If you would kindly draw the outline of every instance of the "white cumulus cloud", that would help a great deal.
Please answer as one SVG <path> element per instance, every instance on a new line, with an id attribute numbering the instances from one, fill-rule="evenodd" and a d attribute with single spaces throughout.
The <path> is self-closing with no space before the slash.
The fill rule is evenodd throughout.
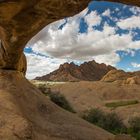
<path id="1" fill-rule="evenodd" d="M 135 68 L 140 68 L 140 63 L 132 62 L 131 65 Z"/>
<path id="2" fill-rule="evenodd" d="M 100 63 L 104 63 L 109 64 L 115 66 L 121 59 L 119 55 L 115 52 L 120 51 L 120 50 L 130 54 L 133 56 L 135 55 L 135 50 L 140 49 L 140 40 L 133 41 L 134 33 L 131 31 L 126 34 L 120 34 L 122 35 L 116 33 L 118 27 L 114 26 L 114 27 L 110 26 L 106 21 L 102 26 L 104 30 L 96 30 L 92 27 L 98 25 L 102 22 L 102 16 L 109 16 L 111 20 L 114 18 L 110 16 L 111 11 L 109 9 L 105 11 L 101 16 L 96 11 L 92 11 L 90 14 L 86 15 L 87 9 L 81 13 L 80 14 L 70 18 L 61 20 L 50 25 L 45 28 L 40 32 L 31 40 L 27 46 L 30 46 L 35 53 L 39 53 L 43 55 L 49 56 L 50 57 L 41 56 L 33 54 L 27 54 L 28 66 L 28 71 L 27 75 L 29 78 L 33 78 L 38 75 L 43 75 L 58 68 L 59 65 L 69 60 L 72 61 L 86 61 L 94 59 Z M 129 30 L 137 28 L 140 28 L 140 17 L 135 15 L 128 18 L 115 21 L 120 28 Z M 81 33 L 79 31 L 80 18 L 83 18 L 88 26 L 87 32 Z M 58 29 L 59 26 L 66 23 L 62 29 Z"/>
<path id="3" fill-rule="evenodd" d="M 92 11 L 91 13 L 86 16 L 84 17 L 86 18 L 84 18 L 89 28 L 90 27 L 95 26 L 95 25 L 99 25 L 102 19 L 100 16 L 101 15 L 98 15 L 96 11 Z"/>
<path id="4" fill-rule="evenodd" d="M 108 9 L 101 15 L 105 16 L 110 17 L 111 12 L 110 9 Z"/>
<path id="5" fill-rule="evenodd" d="M 61 59 L 61 62 L 59 59 L 51 58 L 48 57 L 48 58 L 44 56 L 41 56 L 34 54 L 25 53 L 27 59 L 28 65 L 27 69 L 27 73 L 26 77 L 30 79 L 32 79 L 38 76 L 44 75 L 50 73 L 50 72 L 55 70 L 60 67 L 59 66 L 59 65 L 64 63 L 67 62 L 65 59 Z"/>
<path id="6" fill-rule="evenodd" d="M 131 18 L 121 19 L 117 24 L 118 26 L 123 29 L 133 29 L 140 28 L 140 17 L 138 16 L 134 16 L 136 15 L 129 17 Z"/>

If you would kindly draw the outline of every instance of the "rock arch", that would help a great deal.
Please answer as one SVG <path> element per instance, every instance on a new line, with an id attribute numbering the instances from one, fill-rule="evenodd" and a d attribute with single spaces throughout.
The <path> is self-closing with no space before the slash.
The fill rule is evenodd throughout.
<path id="1" fill-rule="evenodd" d="M 26 59 L 24 53 L 23 55 L 23 50 L 27 42 L 38 32 L 44 27 L 49 24 L 55 21 L 63 18 L 67 16 L 71 16 L 74 15 L 82 10 L 87 7 L 88 3 L 92 0 L 29 0 L 31 1 L 25 0 L 1 0 L 0 3 L 0 37 L 1 41 L 0 54 L 0 69 L 16 70 L 24 73 L 25 75 L 27 66 L 26 63 Z M 136 0 L 131 1 L 131 0 L 109 0 L 107 1 L 116 2 L 120 2 L 125 4 L 134 5 L 140 6 L 140 3 Z"/>
<path id="2" fill-rule="evenodd" d="M 3 69 L 8 69 L 17 70 L 25 73 L 26 71 L 26 61 L 25 57 L 23 53 L 23 50 L 27 42 L 38 32 L 44 27 L 50 23 L 63 18 L 67 16 L 71 16 L 79 12 L 86 7 L 90 0 L 30 0 L 30 2 L 26 0 L 19 0 L 21 1 L 13 0 L 3 0 L 0 4 L 0 38 L 2 42 L 1 41 L 0 56 L 0 68 Z"/>
<path id="3" fill-rule="evenodd" d="M 103 139 L 113 140 L 115 136 L 95 126 L 89 124 L 72 114 L 63 110 L 54 104 L 47 98 L 36 88 L 32 84 L 26 80 L 22 74 L 26 72 L 26 59 L 23 53 L 23 50 L 27 42 L 39 31 L 48 24 L 52 22 L 65 17 L 66 16 L 71 16 L 79 12 L 85 8 L 90 1 L 91 0 L 0 0 L 0 38 L 1 42 L 0 49 L 0 140 L 28 140 L 26 139 L 34 140 L 70 140 L 74 139 L 81 140 L 105 140 Z M 118 2 L 140 6 L 139 2 L 135 0 L 118 0 Z M 122 139 L 126 139 L 126 137 L 119 136 L 115 140 Z M 16 71 L 9 71 L 14 70 Z"/>

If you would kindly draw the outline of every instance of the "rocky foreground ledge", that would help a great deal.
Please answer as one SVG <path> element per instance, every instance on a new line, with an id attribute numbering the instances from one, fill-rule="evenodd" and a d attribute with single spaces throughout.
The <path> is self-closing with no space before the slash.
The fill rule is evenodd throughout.
<path id="1" fill-rule="evenodd" d="M 24 77 L 20 72 L 12 71 L 8 71 L 0 70 L 0 139 L 3 140 L 113 140 L 114 136 L 111 134 L 95 126 L 93 126 L 81 119 L 70 113 L 63 110 L 54 104 L 44 95 L 35 87 L 29 82 Z"/>
<path id="2" fill-rule="evenodd" d="M 66 111 L 65 111 L 54 104 L 44 95 L 26 79 L 24 77 L 22 73 L 16 71 L 12 71 L 0 70 L 0 139 L 3 140 L 134 140 L 129 137 L 123 136 L 121 139 L 121 136 L 115 138 L 115 136 L 109 133 L 104 130 L 90 124 L 83 120 L 79 118 L 75 115 Z"/>
<path id="3" fill-rule="evenodd" d="M 1 42 L 0 53 L 0 68 L 6 70 L 0 70 L 0 140 L 113 140 L 114 136 L 111 134 L 78 118 L 76 116 L 61 109 L 55 105 L 50 101 L 45 96 L 41 94 L 39 90 L 34 87 L 20 72 L 26 74 L 26 60 L 24 55 L 23 50 L 27 42 L 37 33 L 44 27 L 49 24 L 65 17 L 74 15 L 84 9 L 91 0 L 39 0 L 18 0 L 0 0 L 0 38 Z M 139 0 L 109 0 L 111 1 L 120 2 L 140 6 Z M 131 140 L 125 137 L 123 138 L 121 137 L 117 138 L 116 136 L 115 140 Z M 15 70 L 17 71 L 10 71 Z"/>

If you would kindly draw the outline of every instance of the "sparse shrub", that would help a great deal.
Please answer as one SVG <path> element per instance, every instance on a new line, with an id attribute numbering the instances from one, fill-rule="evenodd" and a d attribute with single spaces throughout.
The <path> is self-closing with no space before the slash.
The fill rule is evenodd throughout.
<path id="1" fill-rule="evenodd" d="M 52 102 L 53 102 L 64 109 L 69 111 L 73 113 L 75 113 L 75 112 L 69 103 L 64 96 L 59 93 L 51 93 L 49 96 Z"/>
<path id="2" fill-rule="evenodd" d="M 130 134 L 138 140 L 140 140 L 140 117 L 133 117 L 135 118 L 131 118 L 129 121 L 130 126 L 127 131 L 128 134 Z"/>
<path id="3" fill-rule="evenodd" d="M 137 133 L 140 132 L 140 117 L 133 117 L 135 118 L 131 118 L 129 121 L 129 123 L 132 130 L 133 128 L 133 132 Z"/>
<path id="4" fill-rule="evenodd" d="M 47 95 L 51 93 L 51 89 L 46 86 L 46 84 L 40 84 L 36 86 L 38 87 L 38 88 L 43 94 Z"/>
<path id="5" fill-rule="evenodd" d="M 104 129 L 110 132 L 115 134 L 125 132 L 126 130 L 126 129 L 123 123 L 119 117 L 118 118 L 117 114 L 113 113 L 105 113 L 99 109 L 93 109 L 89 110 L 87 114 L 83 116 L 84 119 Z"/>
<path id="6" fill-rule="evenodd" d="M 64 109 L 73 113 L 75 113 L 75 111 L 74 110 L 66 99 L 65 97 L 58 92 L 54 91 L 51 91 L 51 88 L 47 87 L 46 84 L 38 84 L 37 86 L 40 91 L 45 95 L 50 97 L 50 100 L 56 104 Z"/>
<path id="7" fill-rule="evenodd" d="M 87 120 L 87 121 L 96 125 L 114 134 L 124 134 L 124 133 L 136 138 L 136 140 L 140 140 L 140 117 L 135 117 L 130 119 L 129 121 L 130 127 L 127 128 L 123 123 L 122 121 L 117 114 L 113 113 L 106 113 L 99 109 L 92 109 L 88 111 L 87 111 L 83 117 L 83 119 Z"/>
<path id="8" fill-rule="evenodd" d="M 126 131 L 126 127 L 124 125 L 122 121 L 118 116 L 116 113 L 107 113 L 105 116 L 105 120 L 103 122 L 103 128 L 109 131 L 110 132 L 114 133 L 115 134 L 122 133 Z"/>
<path id="9" fill-rule="evenodd" d="M 99 109 L 95 108 L 97 109 L 91 109 L 88 111 L 87 112 L 83 117 L 83 119 L 84 119 L 91 123 L 98 125 L 102 122 L 101 121 L 105 119 L 105 117 L 104 119 L 105 115 L 103 111 Z"/>

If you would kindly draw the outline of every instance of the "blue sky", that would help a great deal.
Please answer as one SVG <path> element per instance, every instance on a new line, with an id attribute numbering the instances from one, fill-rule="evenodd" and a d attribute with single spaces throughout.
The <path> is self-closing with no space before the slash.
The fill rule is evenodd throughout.
<path id="1" fill-rule="evenodd" d="M 104 63 L 109 64 L 115 66 L 119 69 L 122 69 L 126 71 L 135 71 L 140 70 L 140 9 L 136 7 L 128 6 L 119 3 L 103 2 L 94 1 L 89 4 L 88 8 L 79 14 L 73 17 L 64 19 L 50 25 L 46 27 L 30 41 L 25 49 L 25 53 L 27 57 L 29 69 L 27 74 L 29 78 L 33 78 L 36 76 L 40 76 L 50 72 L 58 68 L 61 63 L 74 61 L 77 64 L 83 63 L 83 62 L 95 59 L 99 63 Z"/>
<path id="2" fill-rule="evenodd" d="M 93 11 L 96 10 L 100 16 L 105 10 L 110 9 L 112 11 L 111 16 L 118 19 L 123 19 L 131 17 L 135 15 L 137 16 L 140 15 L 139 11 L 136 13 L 129 9 L 134 8 L 131 6 L 127 6 L 122 4 L 107 2 L 93 2 L 89 5 L 89 9 L 88 14 Z M 120 55 L 121 59 L 121 61 L 117 63 L 116 67 L 120 69 L 122 69 L 126 71 L 131 71 L 140 70 L 140 67 L 136 67 L 138 68 L 132 66 L 131 63 L 134 62 L 139 64 L 140 62 L 140 50 L 135 51 L 134 49 L 135 55 L 132 56 L 131 53 L 126 53 L 128 54 L 124 55 L 125 52 L 124 51 L 120 51 L 116 52 Z M 104 22 L 106 22 L 111 26 L 113 27 L 116 26 L 116 22 L 108 17 L 103 17 L 103 19 L 100 25 L 93 27 L 95 29 L 102 30 L 102 29 Z M 136 34 L 133 36 L 133 40 L 140 40 L 140 26 L 132 30 L 132 32 L 133 32 Z M 116 32 L 121 35 L 122 34 L 127 34 L 131 31 L 128 29 L 124 29 L 118 28 L 118 30 Z M 81 30 L 84 31 L 82 30 L 86 31 L 85 27 L 87 27 L 87 25 L 83 25 L 87 23 L 84 23 L 82 22 Z M 117 9 L 117 10 L 114 9 L 118 8 Z"/>

